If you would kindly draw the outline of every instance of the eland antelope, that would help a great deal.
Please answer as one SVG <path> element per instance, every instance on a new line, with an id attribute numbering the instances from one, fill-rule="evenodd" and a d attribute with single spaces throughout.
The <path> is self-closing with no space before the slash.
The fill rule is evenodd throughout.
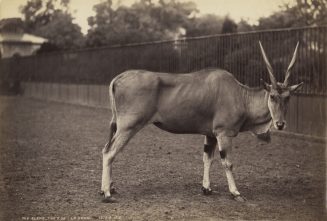
<path id="1" fill-rule="evenodd" d="M 244 201 L 237 188 L 232 173 L 232 164 L 230 160 L 230 154 L 232 146 L 232 140 L 239 132 L 250 131 L 257 135 L 268 133 L 272 124 L 277 130 L 282 130 L 286 127 L 285 117 L 290 95 L 304 83 L 289 86 L 289 77 L 296 58 L 298 43 L 295 49 L 292 59 L 287 69 L 285 79 L 283 83 L 278 82 L 274 76 L 273 71 L 262 46 L 259 41 L 260 49 L 269 74 L 271 85 L 263 81 L 263 88 L 250 88 L 237 81 L 231 73 L 221 69 L 208 69 L 186 74 L 180 74 L 158 73 L 141 70 L 130 70 L 122 73 L 113 79 L 109 87 L 109 91 L 112 113 L 112 118 L 110 124 L 108 141 L 103 150 L 103 164 L 101 193 L 104 197 L 104 202 L 112 202 L 112 194 L 114 190 L 112 183 L 112 164 L 115 157 L 138 131 L 148 124 L 153 124 L 163 130 L 178 134 L 200 134 L 205 136 L 203 157 L 204 167 L 202 190 L 204 194 L 210 194 L 212 191 L 210 187 L 209 173 L 216 147 L 218 148 L 222 164 L 226 174 L 230 192 L 236 201 Z"/>

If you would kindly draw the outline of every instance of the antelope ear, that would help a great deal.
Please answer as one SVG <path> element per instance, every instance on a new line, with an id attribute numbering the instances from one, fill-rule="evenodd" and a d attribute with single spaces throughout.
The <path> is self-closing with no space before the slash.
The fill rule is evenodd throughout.
<path id="1" fill-rule="evenodd" d="M 294 85 L 288 87 L 291 92 L 293 92 L 301 88 L 304 83 L 305 82 L 301 82 L 301 83 Z"/>
<path id="2" fill-rule="evenodd" d="M 260 79 L 261 83 L 261 84 L 266 91 L 270 92 L 272 87 L 271 85 L 267 83 L 262 79 Z"/>

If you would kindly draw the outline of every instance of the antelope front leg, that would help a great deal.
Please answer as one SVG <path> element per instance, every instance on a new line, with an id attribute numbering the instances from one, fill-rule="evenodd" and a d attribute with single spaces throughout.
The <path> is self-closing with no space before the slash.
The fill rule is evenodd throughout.
<path id="1" fill-rule="evenodd" d="M 203 179 L 202 190 L 204 195 L 209 195 L 213 192 L 212 191 L 210 187 L 210 180 L 209 176 L 210 172 L 210 168 L 214 159 L 214 154 L 216 147 L 217 141 L 215 137 L 211 137 L 207 136 L 205 137 L 204 146 L 203 160 L 204 166 L 204 172 Z"/>
<path id="2" fill-rule="evenodd" d="M 219 151 L 221 159 L 222 164 L 225 171 L 228 183 L 229 189 L 230 192 L 235 200 L 242 202 L 246 200 L 242 197 L 237 189 L 234 178 L 232 173 L 233 165 L 230 160 L 229 157 L 230 154 L 232 149 L 232 138 L 225 136 L 218 136 L 217 140 L 218 140 Z"/>

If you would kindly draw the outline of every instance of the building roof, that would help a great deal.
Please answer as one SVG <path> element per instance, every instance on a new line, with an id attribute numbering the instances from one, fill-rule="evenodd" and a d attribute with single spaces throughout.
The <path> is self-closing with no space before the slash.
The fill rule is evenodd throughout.
<path id="1" fill-rule="evenodd" d="M 13 42 L 24 43 L 41 44 L 48 41 L 47 39 L 33 35 L 29 34 L 8 33 L 0 33 L 0 42 Z"/>

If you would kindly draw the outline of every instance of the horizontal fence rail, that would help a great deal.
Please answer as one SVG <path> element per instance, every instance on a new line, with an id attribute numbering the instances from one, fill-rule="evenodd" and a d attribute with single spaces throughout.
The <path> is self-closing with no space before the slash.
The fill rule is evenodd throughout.
<path id="1" fill-rule="evenodd" d="M 326 54 L 327 40 L 327 27 L 317 27 L 288 29 L 243 33 L 208 36 L 207 37 L 189 38 L 170 41 L 146 43 L 75 51 L 53 53 L 24 57 L 5 59 L 0 60 L 0 81 L 45 82 L 79 84 L 109 84 L 113 77 L 122 72 L 129 69 L 145 69 L 151 71 L 178 73 L 185 73 L 211 67 L 225 69 L 232 73 L 241 82 L 250 86 L 259 86 L 261 78 L 269 82 L 268 74 L 259 49 L 258 41 L 261 41 L 276 75 L 277 81 L 283 81 L 285 73 L 293 54 L 297 42 L 299 42 L 298 58 L 292 71 L 290 82 L 295 84 L 303 81 L 305 83 L 299 94 L 327 96 L 327 81 L 326 77 L 327 71 L 327 58 Z"/>

